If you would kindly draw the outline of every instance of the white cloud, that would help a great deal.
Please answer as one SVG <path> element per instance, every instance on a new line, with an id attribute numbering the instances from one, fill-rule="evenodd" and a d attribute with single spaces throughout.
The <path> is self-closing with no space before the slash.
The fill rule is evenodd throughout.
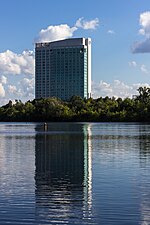
<path id="1" fill-rule="evenodd" d="M 99 19 L 97 18 L 88 21 L 83 19 L 84 18 L 79 18 L 76 22 L 74 26 L 72 27 L 66 24 L 54 25 L 56 26 L 51 25 L 46 28 L 47 29 L 42 29 L 39 33 L 37 37 L 36 37 L 34 41 L 37 42 L 49 42 L 54 41 L 61 40 L 73 37 L 75 31 L 79 29 L 77 28 L 81 28 L 87 30 L 92 29 L 96 29 L 96 28 L 99 24 Z"/>
<path id="2" fill-rule="evenodd" d="M 1 82 L 0 84 L 0 97 L 5 97 L 5 90 Z"/>
<path id="3" fill-rule="evenodd" d="M 108 97 L 113 97 L 113 96 L 117 98 L 119 97 L 124 98 L 128 97 L 132 98 L 133 96 L 138 94 L 137 89 L 142 86 L 142 87 L 147 86 L 145 87 L 150 87 L 150 85 L 146 83 L 146 84 L 139 83 L 130 85 L 128 85 L 123 82 L 118 80 L 114 80 L 113 83 L 109 83 L 102 81 L 101 80 L 98 84 L 97 82 L 92 82 L 92 97 L 94 98 L 103 97 L 110 96 Z"/>
<path id="4" fill-rule="evenodd" d="M 60 25 L 52 26 L 52 25 L 47 27 L 46 29 L 42 29 L 39 33 L 37 39 L 36 37 L 35 42 L 49 42 L 53 41 L 60 40 L 67 38 L 71 38 L 73 35 L 73 33 L 78 29 L 75 27 L 70 27 L 66 24 L 62 24 Z"/>
<path id="5" fill-rule="evenodd" d="M 2 84 L 6 84 L 7 82 L 7 77 L 3 75 L 0 77 L 0 80 Z"/>
<path id="6" fill-rule="evenodd" d="M 34 75 L 34 55 L 33 51 L 29 51 L 30 50 L 26 51 L 23 51 L 20 57 L 21 57 L 24 62 L 24 63 L 21 67 L 21 73 L 23 74 L 30 75 Z"/>
<path id="7" fill-rule="evenodd" d="M 34 80 L 34 56 L 33 51 L 24 51 L 20 54 L 15 53 L 9 50 L 6 51 L 1 53 L 0 54 L 0 91 L 1 105 L 5 103 L 6 104 L 9 100 L 9 99 L 13 100 L 18 98 L 24 101 L 26 101 L 32 98 L 33 100 L 34 96 L 34 88 L 32 84 L 32 89 L 30 84 L 26 82 L 23 81 L 26 80 Z M 18 75 L 19 76 L 14 76 L 14 75 Z"/>
<path id="8" fill-rule="evenodd" d="M 141 65 L 140 69 L 141 69 L 142 72 L 146 74 L 150 74 L 150 73 L 146 67 L 145 65 Z"/>
<path id="9" fill-rule="evenodd" d="M 150 37 L 150 11 L 146 11 L 148 12 L 145 12 L 140 15 L 140 19 L 139 22 L 141 26 L 141 30 L 140 28 L 139 33 L 148 37 Z"/>
<path id="10" fill-rule="evenodd" d="M 84 30 L 92 29 L 96 29 L 97 27 L 98 25 L 99 27 L 99 19 L 97 18 L 94 19 L 89 21 L 83 19 L 85 18 L 82 17 L 80 18 L 76 21 L 76 22 L 75 26 L 79 28 L 86 29 Z"/>
<path id="11" fill-rule="evenodd" d="M 25 78 L 21 80 L 19 84 L 20 86 L 22 95 L 27 98 L 30 99 L 32 98 L 33 100 L 34 96 L 34 78 L 31 79 Z"/>
<path id="12" fill-rule="evenodd" d="M 16 86 L 12 85 L 8 85 L 8 92 L 11 94 L 15 94 L 13 93 L 17 94 L 17 90 Z"/>
<path id="13" fill-rule="evenodd" d="M 10 99 L 13 101 L 16 99 L 20 99 L 24 102 L 28 100 L 30 100 L 34 99 L 34 78 L 29 79 L 29 78 L 26 77 L 20 80 L 20 81 L 15 84 L 17 85 L 11 84 L 10 84 L 6 86 L 5 86 L 7 90 L 5 97 L 6 101 L 2 101 L 6 103 L 5 104 L 9 101 L 7 100 Z"/>
<path id="14" fill-rule="evenodd" d="M 147 69 L 146 65 L 142 64 L 143 65 L 136 64 L 138 63 L 134 61 L 130 61 L 132 62 L 129 62 L 129 66 L 134 68 L 138 68 L 138 71 L 139 69 L 142 73 L 150 75 L 150 71 Z"/>
<path id="15" fill-rule="evenodd" d="M 34 73 L 34 56 L 32 51 L 23 51 L 22 54 L 17 54 L 9 50 L 6 51 L 0 54 L 0 74 L 8 75 L 21 75 L 19 74 L 33 75 Z"/>
<path id="16" fill-rule="evenodd" d="M 150 11 L 146 11 L 148 12 L 141 13 L 140 16 L 139 23 L 141 27 L 139 30 L 139 34 L 143 35 L 144 37 L 145 35 L 145 39 L 141 41 L 135 42 L 131 49 L 133 53 L 149 53 L 150 51 Z"/>
<path id="17" fill-rule="evenodd" d="M 108 30 L 107 33 L 113 35 L 115 34 L 115 31 L 111 30 Z"/>
<path id="18" fill-rule="evenodd" d="M 130 63 L 129 61 L 129 66 L 132 67 L 137 67 L 137 63 L 135 61 L 131 61 Z"/>

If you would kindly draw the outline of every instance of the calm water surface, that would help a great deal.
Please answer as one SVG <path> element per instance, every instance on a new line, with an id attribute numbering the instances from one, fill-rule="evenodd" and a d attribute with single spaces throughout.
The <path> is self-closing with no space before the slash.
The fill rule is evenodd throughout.
<path id="1" fill-rule="evenodd" d="M 0 123 L 0 225 L 10 224 L 14 225 L 47 224 L 89 224 L 112 225 L 150 225 L 150 125 L 134 123 L 52 123 L 48 124 L 48 131 L 43 131 L 43 124 L 37 123 Z"/>

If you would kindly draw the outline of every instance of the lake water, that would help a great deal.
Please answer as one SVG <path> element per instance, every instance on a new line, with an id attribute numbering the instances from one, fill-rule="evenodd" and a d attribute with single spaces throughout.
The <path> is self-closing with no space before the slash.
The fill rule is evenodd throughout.
<path id="1" fill-rule="evenodd" d="M 146 124 L 130 123 L 49 123 L 47 132 L 43 130 L 43 124 L 39 123 L 0 123 L 0 225 L 11 224 L 11 225 L 52 224 L 89 224 L 112 225 L 150 225 L 150 125 Z"/>

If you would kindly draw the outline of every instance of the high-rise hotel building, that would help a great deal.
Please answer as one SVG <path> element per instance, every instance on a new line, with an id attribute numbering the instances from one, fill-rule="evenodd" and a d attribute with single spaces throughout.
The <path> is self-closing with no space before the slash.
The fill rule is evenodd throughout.
<path id="1" fill-rule="evenodd" d="M 54 96 L 60 98 L 64 100 L 69 100 L 73 95 L 79 96 L 83 98 L 87 98 L 91 97 L 91 38 L 72 38 L 58 41 L 42 43 L 36 43 L 35 52 L 35 99 L 42 98 L 52 97 Z"/>

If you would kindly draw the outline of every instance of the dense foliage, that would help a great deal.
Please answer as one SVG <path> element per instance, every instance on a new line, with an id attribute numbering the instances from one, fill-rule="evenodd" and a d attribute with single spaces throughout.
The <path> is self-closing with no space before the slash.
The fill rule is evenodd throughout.
<path id="1" fill-rule="evenodd" d="M 26 103 L 16 100 L 14 105 L 11 100 L 9 103 L 1 107 L 0 108 L 0 121 L 46 121 L 95 121 L 99 122 L 108 121 L 128 121 L 133 122 L 137 121 L 142 122 L 150 122 L 150 88 L 144 87 L 140 87 L 138 90 L 139 94 L 131 99 L 129 98 L 122 99 L 113 97 L 111 98 L 107 97 L 103 98 L 101 97 L 97 99 L 83 99 L 77 96 L 73 96 L 68 103 L 54 97 L 52 98 L 48 98 L 36 99 L 32 101 L 27 101 Z"/>

